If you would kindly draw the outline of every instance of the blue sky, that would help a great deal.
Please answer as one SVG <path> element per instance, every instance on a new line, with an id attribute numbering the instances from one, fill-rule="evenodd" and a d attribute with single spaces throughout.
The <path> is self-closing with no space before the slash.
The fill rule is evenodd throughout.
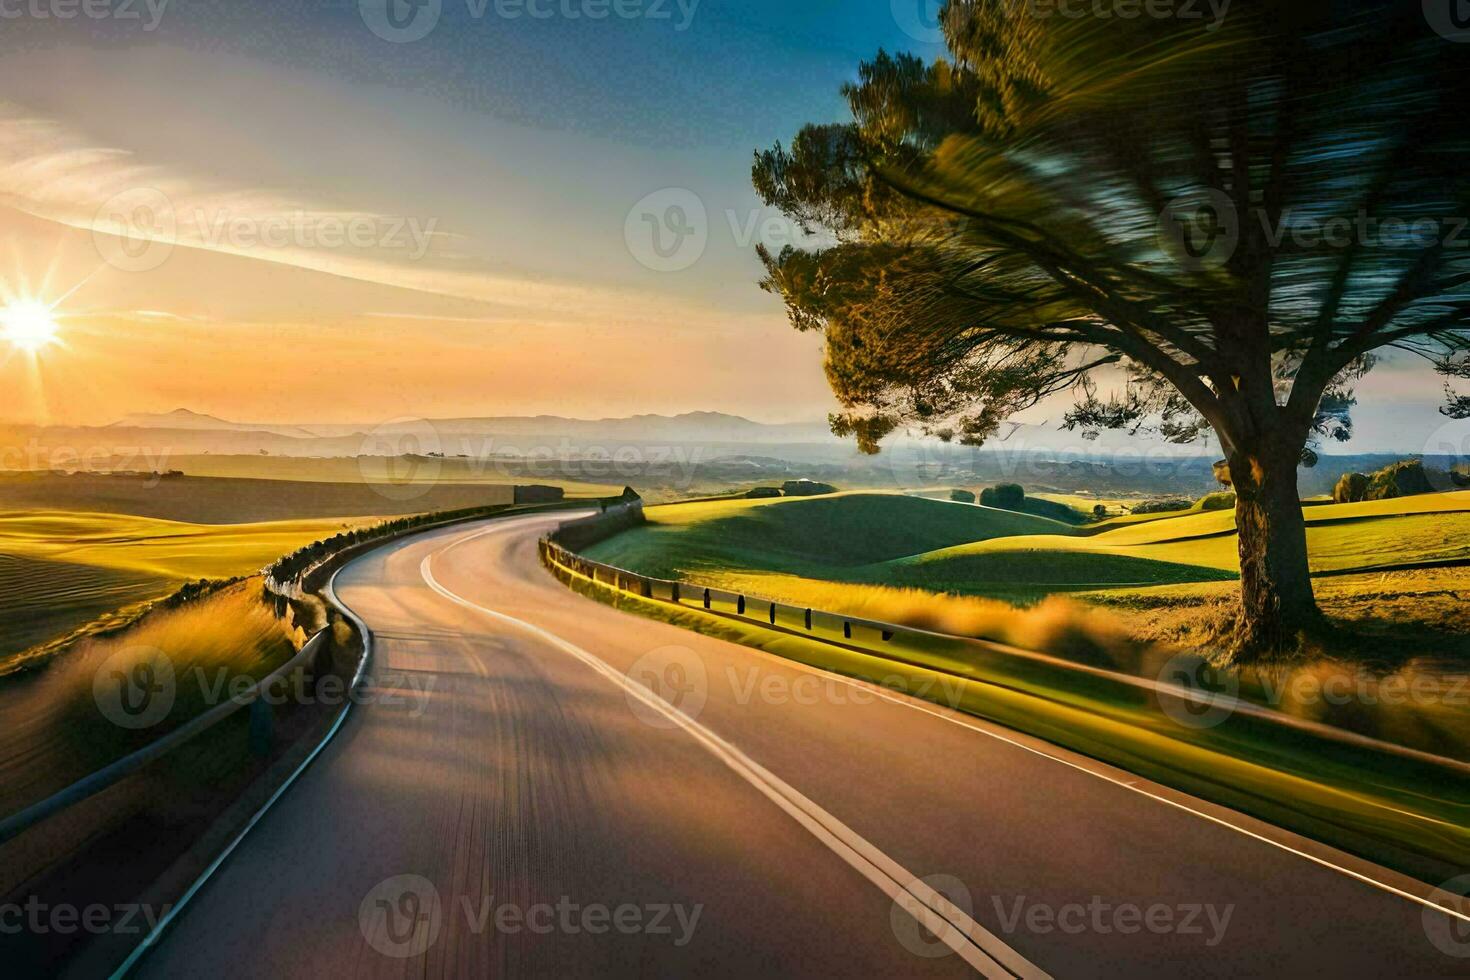
<path id="1" fill-rule="evenodd" d="M 774 421 L 818 419 L 835 407 L 822 374 L 819 338 L 794 334 L 776 299 L 757 290 L 756 240 L 782 244 L 794 231 L 755 199 L 748 182 L 752 154 L 811 121 L 843 118 L 839 88 L 879 46 L 933 56 L 934 0 L 475 0 L 395 0 L 396 24 L 433 28 L 413 41 L 383 39 L 387 0 L 260 4 L 217 0 L 89 0 L 98 16 L 22 17 L 0 23 L 0 263 L 0 289 L 60 303 L 66 343 L 32 366 L 0 359 L 0 383 L 23 393 L 10 415 L 41 421 L 107 422 L 127 412 L 189 407 L 239 419 L 373 422 L 403 416 L 545 413 L 592 416 L 716 409 Z M 1422 440 L 1437 427 L 1438 384 L 1417 366 L 1388 364 L 1363 385 L 1356 450 Z M 166 242 L 157 263 L 117 262 L 117 236 L 162 208 L 170 221 L 147 232 Z M 700 231 L 667 262 L 649 250 L 652 233 L 674 216 Z M 326 220 L 366 221 L 378 238 L 349 248 L 315 230 Z M 1059 404 L 1027 413 L 1026 422 L 1059 418 Z M 259 241 L 270 230 L 290 232 L 280 244 Z"/>

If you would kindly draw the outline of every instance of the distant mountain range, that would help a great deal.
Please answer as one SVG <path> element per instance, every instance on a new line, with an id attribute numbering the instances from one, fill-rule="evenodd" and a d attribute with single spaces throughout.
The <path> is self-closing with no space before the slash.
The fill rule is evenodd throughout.
<path id="1" fill-rule="evenodd" d="M 316 434 L 302 427 L 286 425 L 277 425 L 235 422 L 183 408 L 166 413 L 133 413 L 103 428 L 135 428 L 250 432 L 265 432 L 297 438 L 315 438 Z"/>
<path id="2" fill-rule="evenodd" d="M 825 422 L 769 424 L 719 412 L 693 412 L 672 416 L 646 414 L 622 418 L 580 419 L 548 415 L 425 419 L 398 419 L 383 423 L 334 424 L 272 424 L 235 422 L 181 408 L 167 413 L 134 413 L 106 428 L 275 434 L 294 439 L 338 439 L 355 435 L 365 439 L 432 432 L 444 443 L 467 437 L 481 440 L 499 438 L 545 441 L 568 439 L 579 443 L 592 441 L 765 444 L 774 443 L 836 442 Z"/>

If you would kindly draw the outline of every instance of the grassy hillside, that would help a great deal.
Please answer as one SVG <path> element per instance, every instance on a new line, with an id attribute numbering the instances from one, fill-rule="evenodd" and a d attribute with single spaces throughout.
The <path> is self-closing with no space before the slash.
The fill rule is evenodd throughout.
<path id="1" fill-rule="evenodd" d="M 200 525 L 123 515 L 44 511 L 0 512 L 0 674 L 12 655 L 92 623 L 116 610 L 168 594 L 185 581 L 206 578 L 228 578 L 249 574 L 300 546 L 369 521 L 330 519 L 273 522 L 237 525 Z"/>
<path id="2" fill-rule="evenodd" d="M 728 500 L 647 508 L 648 524 L 596 546 L 594 558 L 662 577 L 696 576 L 713 571 L 746 570 L 782 571 L 821 577 L 828 571 L 859 568 L 958 544 L 1012 535 L 1070 533 L 1069 526 L 1024 514 L 896 494 L 845 493 L 819 497 L 758 500 Z"/>
<path id="3" fill-rule="evenodd" d="M 738 501 L 648 508 L 649 525 L 618 536 L 592 549 L 593 558 L 661 577 L 686 578 L 792 602 L 818 605 L 833 600 L 832 584 L 916 589 L 1029 603 L 1051 595 L 1081 593 L 1113 606 L 1157 609 L 1225 601 L 1239 570 L 1232 511 L 1194 512 L 1096 528 L 1077 528 L 1025 514 L 890 494 L 851 493 L 804 500 Z M 1470 563 L 1470 491 L 1356 504 L 1313 506 L 1306 511 L 1314 570 L 1348 578 L 1388 573 L 1401 565 Z M 1365 589 L 1323 588 L 1343 601 Z"/>
<path id="4" fill-rule="evenodd" d="M 151 476 L 125 475 L 31 473 L 27 474 L 0 474 L 0 511 L 43 510 L 131 515 L 201 524 L 232 524 L 313 518 L 386 517 L 512 502 L 513 491 L 510 485 L 445 483 L 386 494 L 363 482 L 309 480 L 224 478 L 183 476 L 160 479 Z M 305 460 L 306 472 L 329 461 Z M 275 466 L 257 465 L 259 472 L 276 472 Z"/>

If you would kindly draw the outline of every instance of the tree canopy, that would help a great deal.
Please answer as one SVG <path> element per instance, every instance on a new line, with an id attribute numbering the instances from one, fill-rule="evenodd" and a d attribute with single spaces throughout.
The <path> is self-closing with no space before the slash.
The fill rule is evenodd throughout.
<path id="1" fill-rule="evenodd" d="M 1470 213 L 1470 128 L 1463 124 L 1467 48 L 1436 35 L 1415 3 L 1237 0 L 1218 26 L 1190 19 L 1069 17 L 1017 0 L 951 0 L 940 15 L 949 55 L 932 63 L 880 51 L 844 89 L 851 121 L 808 125 L 791 142 L 757 153 L 752 178 L 760 196 L 823 238 L 821 247 L 762 251 L 767 289 L 782 296 L 795 328 L 825 333 L 828 379 L 845 410 L 832 425 L 870 451 L 901 425 L 980 445 L 1010 416 L 1059 390 L 1077 391 L 1068 427 L 1150 429 L 1181 443 L 1214 429 L 1228 453 L 1310 456 L 1312 441 L 1350 438 L 1353 386 L 1385 347 L 1425 356 L 1447 379 L 1470 378 L 1470 233 L 1462 217 Z M 1446 413 L 1470 417 L 1470 398 L 1450 392 Z"/>

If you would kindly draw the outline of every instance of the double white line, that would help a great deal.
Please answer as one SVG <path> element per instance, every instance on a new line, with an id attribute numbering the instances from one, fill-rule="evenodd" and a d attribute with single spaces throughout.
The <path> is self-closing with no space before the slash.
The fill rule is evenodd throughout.
<path id="1" fill-rule="evenodd" d="M 874 884 L 907 913 L 983 975 L 994 980 L 1050 980 L 1049 976 L 976 922 L 965 912 L 832 815 L 733 745 L 590 652 L 538 626 L 475 603 L 443 587 L 432 574 L 432 559 L 458 546 L 508 528 L 493 527 L 465 537 L 422 560 L 420 573 L 430 588 L 447 599 L 531 635 L 569 654 L 685 731 L 745 781 L 756 788 L 838 856 Z"/>

